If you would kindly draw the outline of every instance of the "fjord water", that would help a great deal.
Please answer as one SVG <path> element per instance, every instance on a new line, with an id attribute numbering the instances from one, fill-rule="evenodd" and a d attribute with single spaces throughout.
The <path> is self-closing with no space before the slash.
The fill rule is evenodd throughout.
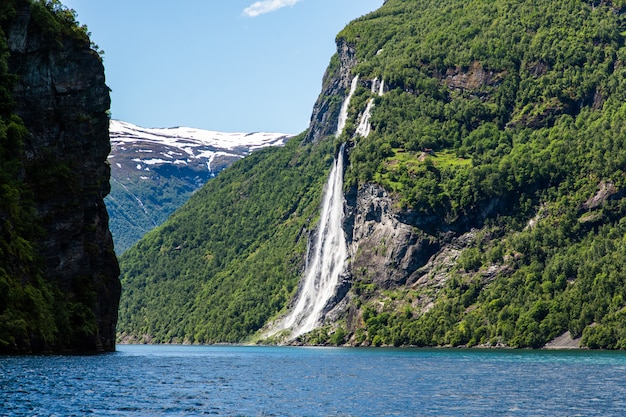
<path id="1" fill-rule="evenodd" d="M 173 346 L 137 346 L 121 345 L 116 353 L 98 356 L 0 357 L 0 416 L 190 416 L 207 415 L 232 416 L 620 416 L 626 411 L 626 354 L 622 352 L 481 350 L 258 347 L 221 346 L 207 347 Z"/>

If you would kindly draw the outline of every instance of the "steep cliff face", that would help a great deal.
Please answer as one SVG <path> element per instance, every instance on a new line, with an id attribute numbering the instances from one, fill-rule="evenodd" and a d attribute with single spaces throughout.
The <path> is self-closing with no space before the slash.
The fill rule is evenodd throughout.
<path id="1" fill-rule="evenodd" d="M 33 283 L 41 278 L 49 293 L 48 301 L 54 305 L 54 325 L 44 332 L 48 338 L 35 334 L 17 337 L 6 349 L 24 352 L 57 350 L 82 351 L 114 351 L 118 301 L 120 293 L 119 270 L 108 225 L 108 216 L 103 199 L 109 192 L 110 168 L 106 161 L 110 150 L 108 131 L 109 90 L 106 85 L 102 60 L 90 47 L 89 39 L 76 25 L 68 11 L 54 6 L 17 0 L 11 18 L 4 25 L 9 51 L 9 71 L 18 77 L 13 92 L 15 111 L 28 130 L 23 146 L 24 181 L 32 192 L 36 211 L 42 230 L 35 244 L 41 263 L 41 276 L 29 278 Z"/>
<path id="2" fill-rule="evenodd" d="M 346 228 L 349 235 L 351 264 L 352 271 L 357 279 L 375 283 L 380 286 L 387 287 L 405 284 L 416 270 L 426 264 L 428 260 L 441 246 L 436 236 L 430 235 L 410 224 L 401 221 L 398 213 L 388 192 L 377 184 L 366 184 L 357 191 L 355 200 L 349 201 Z"/>
<path id="3" fill-rule="evenodd" d="M 341 41 L 338 43 L 337 54 L 333 56 L 329 66 L 324 75 L 323 80 L 322 91 L 313 108 L 310 125 L 305 140 L 308 143 L 315 143 L 324 138 L 335 134 L 339 115 L 344 98 L 348 95 L 353 77 L 351 72 L 356 63 L 355 49 L 346 42 Z"/>
<path id="4" fill-rule="evenodd" d="M 328 323 L 343 326 L 351 337 L 350 343 L 359 344 L 358 331 L 364 326 L 363 305 L 371 302 L 377 304 L 384 300 L 386 291 L 403 291 L 420 293 L 407 304 L 416 311 L 423 313 L 429 310 L 448 281 L 461 253 L 474 243 L 476 231 L 463 232 L 459 230 L 437 230 L 430 233 L 414 225 L 428 223 L 429 219 L 422 219 L 399 208 L 390 193 L 378 184 L 369 183 L 348 192 L 346 198 L 344 229 L 349 242 L 349 268 L 350 282 L 346 286 L 349 290 L 343 289 L 340 299 L 327 316 Z"/>
<path id="5" fill-rule="evenodd" d="M 558 4 L 546 1 L 531 5 L 521 1 L 426 2 L 390 0 L 378 11 L 349 25 L 338 37 L 338 53 L 327 74 L 323 93 L 315 107 L 308 139 L 314 143 L 329 134 L 316 124 L 333 118 L 333 95 L 346 96 L 345 89 L 335 88 L 358 74 L 362 80 L 383 78 L 388 90 L 379 98 L 362 88 L 353 96 L 347 124 L 356 125 L 372 99 L 371 132 L 346 129 L 351 158 L 346 172 L 348 187 L 344 227 L 350 246 L 349 260 L 350 290 L 327 316 L 327 324 L 300 341 L 307 343 L 462 345 L 537 347 L 568 331 L 586 346 L 625 347 L 623 275 L 615 265 L 624 217 L 623 186 L 622 164 L 615 162 L 624 152 L 619 132 L 606 120 L 623 120 L 624 75 L 622 57 L 613 48 L 623 51 L 624 8 L 615 2 Z M 560 39 L 570 50 L 570 54 L 547 53 L 549 36 Z M 616 28 L 612 35 L 600 35 L 591 26 Z M 558 32 L 547 36 L 558 16 Z M 519 22 L 532 14 L 534 26 Z M 595 19 L 588 31 L 579 28 Z M 470 20 L 457 20 L 459 15 L 471 16 Z"/>

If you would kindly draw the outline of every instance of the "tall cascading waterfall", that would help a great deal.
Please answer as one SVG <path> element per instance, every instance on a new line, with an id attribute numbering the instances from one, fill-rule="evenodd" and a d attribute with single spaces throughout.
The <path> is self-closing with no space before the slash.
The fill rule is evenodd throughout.
<path id="1" fill-rule="evenodd" d="M 362 137 L 367 137 L 371 131 L 371 125 L 370 121 L 372 109 L 374 105 L 374 99 L 370 98 L 367 103 L 366 107 L 362 115 L 358 126 L 355 132 L 358 135 Z M 381 80 L 379 84 L 376 77 L 372 82 L 371 92 L 375 94 L 377 91 L 379 96 L 382 96 L 384 92 L 384 80 Z"/>
<path id="2" fill-rule="evenodd" d="M 321 209 L 321 215 L 312 251 L 309 255 L 305 273 L 297 298 L 290 312 L 265 336 L 271 336 L 283 330 L 291 330 L 290 338 L 293 339 L 314 329 L 321 324 L 329 302 L 336 294 L 340 276 L 344 272 L 348 251 L 345 233 L 342 226 L 344 215 L 343 173 L 345 144 L 342 144 L 328 178 L 324 191 Z M 358 74 L 352 81 L 350 91 L 342 105 L 338 121 L 336 136 L 341 134 L 346 125 L 349 104 L 358 84 Z"/>
<path id="3" fill-rule="evenodd" d="M 338 123 L 337 127 L 336 136 L 340 136 L 344 129 L 347 119 L 350 101 L 358 85 L 359 76 L 358 75 L 353 78 L 350 90 L 348 95 L 342 104 L 342 105 L 338 119 Z"/>
<path id="4" fill-rule="evenodd" d="M 282 327 L 291 330 L 291 337 L 295 338 L 316 328 L 323 318 L 326 305 L 335 295 L 340 276 L 344 271 L 348 252 L 345 234 L 342 227 L 344 202 L 343 189 L 343 160 L 344 146 L 343 144 L 335 160 L 326 185 L 321 210 L 321 215 L 311 257 L 309 258 L 303 281 L 298 298 L 291 311 L 286 317 Z"/>

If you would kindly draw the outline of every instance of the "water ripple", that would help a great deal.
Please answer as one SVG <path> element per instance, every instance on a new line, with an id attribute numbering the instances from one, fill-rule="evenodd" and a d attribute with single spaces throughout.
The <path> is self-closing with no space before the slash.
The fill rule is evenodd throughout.
<path id="1" fill-rule="evenodd" d="M 121 346 L 116 354 L 82 357 L 0 357 L 0 415 L 17 416 L 194 416 L 208 415 L 229 416 L 400 416 L 618 416 L 626 409 L 626 354 L 609 352 L 572 352 L 494 351 L 396 349 L 335 349 L 232 347 Z"/>

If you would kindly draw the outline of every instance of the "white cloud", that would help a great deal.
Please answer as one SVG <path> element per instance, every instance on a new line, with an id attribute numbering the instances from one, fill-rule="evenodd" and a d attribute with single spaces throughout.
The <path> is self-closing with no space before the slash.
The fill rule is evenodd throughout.
<path id="1" fill-rule="evenodd" d="M 244 9 L 243 13 L 250 17 L 255 17 L 267 13 L 272 12 L 281 8 L 288 6 L 292 6 L 302 0 L 265 0 L 261 1 L 257 1 L 248 7 Z"/>

